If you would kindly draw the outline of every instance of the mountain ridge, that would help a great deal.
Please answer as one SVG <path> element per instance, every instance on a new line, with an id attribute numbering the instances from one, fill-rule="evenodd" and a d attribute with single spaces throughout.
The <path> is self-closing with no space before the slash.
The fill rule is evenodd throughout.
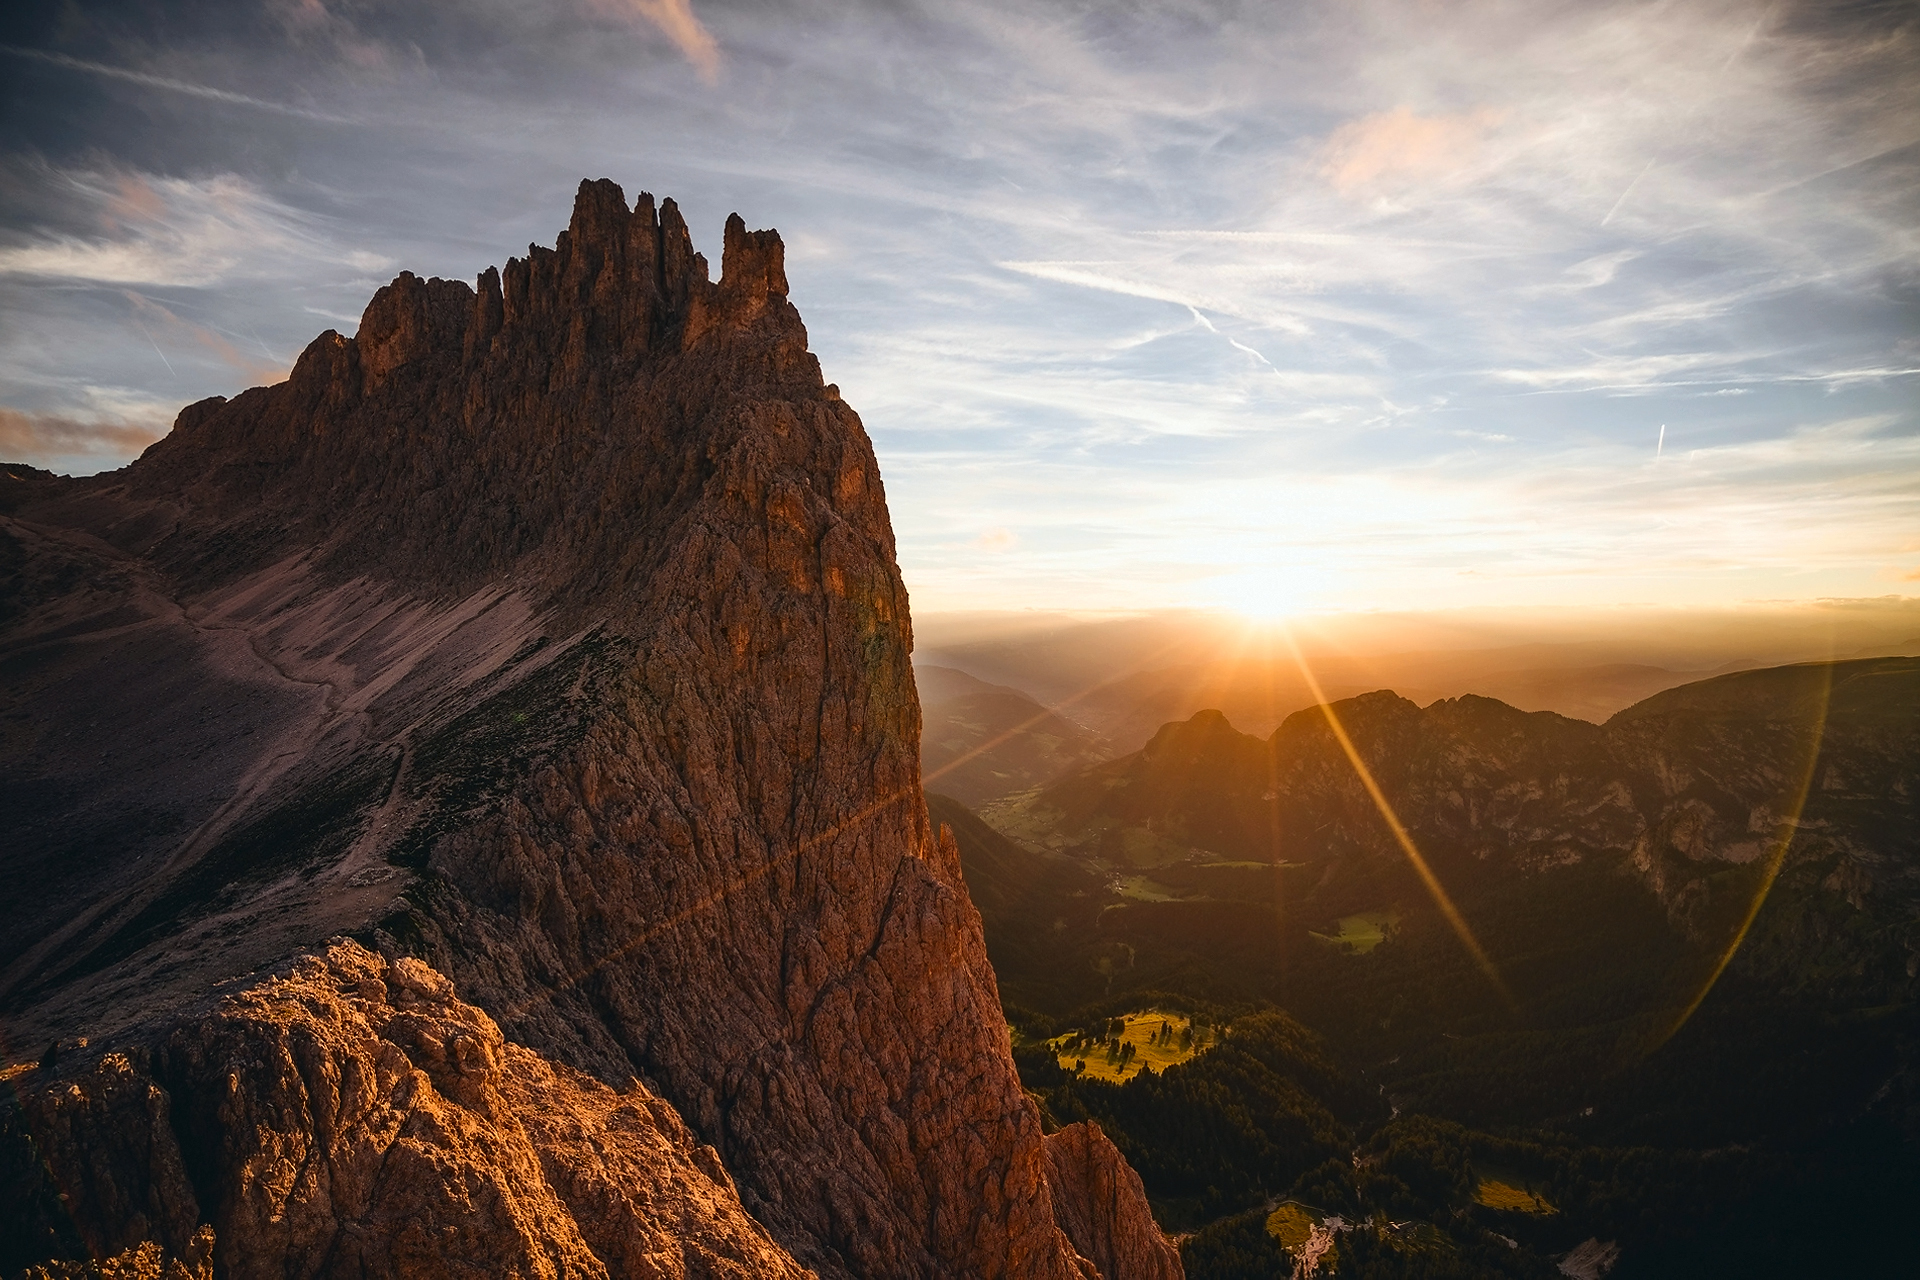
<path id="1" fill-rule="evenodd" d="M 1013 1073 L 993 979 L 951 841 L 930 824 L 918 784 L 919 711 L 907 658 L 913 641 L 879 472 L 860 420 L 821 376 L 787 292 L 780 238 L 729 218 L 720 282 L 712 284 L 674 205 L 583 182 L 567 232 L 469 286 L 403 275 L 374 296 L 357 338 L 316 338 L 285 383 L 188 407 L 171 434 L 123 471 L 76 481 L 21 473 L 3 500 L 7 801 L 36 819 L 9 833 L 0 858 L 35 894 L 23 944 L 0 958 L 0 1003 L 16 1038 L 54 1038 L 45 1066 L 20 1064 L 0 1155 L 42 1213 L 6 1239 L 2 1267 L 137 1248 L 140 1223 L 160 1224 L 176 1258 L 210 1225 L 216 1269 L 319 1274 L 403 1266 L 378 1250 L 310 1252 L 312 1240 L 366 1239 L 398 1202 L 373 1193 L 339 1143 L 395 1143 L 496 1186 L 517 1155 L 460 1146 L 461 1124 L 529 1124 L 488 1079 L 506 1045 L 685 1122 L 702 1187 L 681 1234 L 718 1258 L 750 1219 L 768 1234 L 767 1263 L 835 1275 L 1099 1276 L 1180 1273 L 1123 1164 L 1089 1141 L 1059 1163 Z M 609 1194 L 551 1146 L 540 1164 L 552 1211 L 450 1217 L 460 1178 L 394 1188 L 462 1242 L 438 1256 L 446 1275 L 591 1265 L 540 1221 L 638 1241 L 653 1218 L 647 1196 Z M 305 1007 L 355 1036 L 294 1035 L 293 1075 L 221 1073 L 220 1036 L 271 1046 L 290 1033 L 260 993 L 306 983 L 353 987 L 345 1006 L 314 988 Z M 117 1188 L 166 1187 L 170 1140 L 193 1175 L 150 1214 L 122 1216 Z M 1061 1218 L 1048 1183 L 1097 1167 L 1115 1221 L 1088 1225 L 1086 1191 L 1064 1185 Z M 429 1102 L 341 1111 L 368 1072 Z M 100 1192 L 47 1202 L 44 1176 Z M 281 1166 L 249 1145 L 315 1154 Z M 265 1228 L 299 1210 L 307 1235 Z M 370 1133 L 345 1114 L 398 1116 Z"/>
<path id="2" fill-rule="evenodd" d="M 922 775 L 930 784 L 972 805 L 1049 782 L 1083 764 L 1106 758 L 1112 753 L 1105 739 L 1012 687 L 988 684 L 953 668 L 916 663 L 915 672 L 923 711 Z"/>
<path id="3" fill-rule="evenodd" d="M 1920 747 L 1920 659 L 1872 658 L 1732 672 L 1657 693 L 1597 725 L 1548 712 L 1524 712 L 1477 694 L 1439 700 L 1424 708 L 1385 690 L 1335 702 L 1329 707 L 1415 844 L 1429 860 L 1532 871 L 1598 860 L 1634 875 L 1655 895 L 1673 923 L 1698 942 L 1720 936 L 1738 925 L 1752 874 L 1774 863 L 1804 914 L 1755 942 L 1739 960 L 1796 973 L 1847 971 L 1890 1000 L 1909 989 L 1920 952 L 1902 849 L 1910 846 Z M 1218 710 L 1166 724 L 1143 749 L 987 809 L 984 817 L 1034 844 L 1145 872 L 1209 856 L 1298 865 L 1331 915 L 1370 908 L 1391 876 L 1405 875 L 1404 856 L 1320 707 L 1293 714 L 1265 740 L 1238 732 Z"/>

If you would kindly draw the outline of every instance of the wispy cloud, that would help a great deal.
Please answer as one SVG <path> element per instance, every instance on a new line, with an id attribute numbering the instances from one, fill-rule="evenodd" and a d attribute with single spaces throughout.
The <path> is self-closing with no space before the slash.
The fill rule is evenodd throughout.
<path id="1" fill-rule="evenodd" d="M 1319 173 L 1341 194 L 1351 196 L 1408 182 L 1461 179 L 1470 175 L 1481 156 L 1486 134 L 1506 117 L 1502 110 L 1486 108 L 1450 115 L 1420 116 L 1404 106 L 1346 122 L 1331 134 L 1321 151 Z"/>
<path id="2" fill-rule="evenodd" d="M 28 59 L 89 75 L 99 76 L 214 102 L 284 115 L 310 121 L 337 124 L 354 124 L 353 120 L 343 116 L 252 96 L 198 83 L 74 57 L 58 52 L 0 44 L 0 53 L 10 57 Z"/>
<path id="3" fill-rule="evenodd" d="M 237 278 L 288 277 L 313 262 L 341 263 L 362 270 L 385 270 L 392 264 L 382 256 L 337 245 L 319 231 L 313 218 L 273 198 L 251 181 L 231 173 L 196 179 L 166 177 L 129 170 L 44 171 L 44 179 L 90 213 L 88 235 L 71 230 L 30 232 L 17 243 L 0 248 L 0 274 L 127 285 L 204 287 Z"/>
<path id="4" fill-rule="evenodd" d="M 243 360 L 285 358 L 319 325 L 352 315 L 392 266 L 466 276 L 562 226 L 575 181 L 602 174 L 679 199 L 708 253 L 728 211 L 787 234 L 790 278 L 817 352 L 877 442 L 915 606 L 1058 604 L 1107 608 L 1204 601 L 1209 582 L 1279 573 L 1324 604 L 1465 599 L 1712 599 L 1880 592 L 1916 528 L 1913 288 L 1920 263 L 1920 20 L 1895 6 L 1462 0 L 1436 12 L 1420 0 L 1295 7 L 1200 0 L 1146 7 L 963 0 L 929 8 L 861 0 L 551 0 L 535 5 L 372 6 L 282 0 L 249 36 L 179 43 L 158 28 L 60 54 L 174 72 L 384 124 L 351 133 L 276 112 L 221 112 L 256 132 L 162 139 L 95 126 L 88 177 L 0 219 L 0 378 L 8 403 L 76 416 L 84 385 L 148 386 L 157 400 L 231 389 Z M 124 287 L 228 344 L 228 353 L 128 304 Z"/>
<path id="5" fill-rule="evenodd" d="M 720 73 L 721 57 L 719 45 L 693 11 L 691 0 L 587 0 L 594 11 L 622 18 L 642 20 L 668 37 L 707 83 L 716 84 Z"/>
<path id="6" fill-rule="evenodd" d="M 209 354 L 251 384 L 270 384 L 284 379 L 290 371 L 289 365 L 263 349 L 259 355 L 242 350 L 231 337 L 214 328 L 182 318 L 166 306 L 133 290 L 123 290 L 122 294 L 131 305 L 145 330 L 151 334 L 154 327 L 171 340 L 191 345 Z"/>
<path id="7" fill-rule="evenodd" d="M 166 421 L 150 416 L 141 420 L 83 420 L 65 416 L 25 412 L 0 405 L 0 459 L 45 466 L 57 465 L 77 457 L 124 458 L 138 453 L 167 433 Z"/>

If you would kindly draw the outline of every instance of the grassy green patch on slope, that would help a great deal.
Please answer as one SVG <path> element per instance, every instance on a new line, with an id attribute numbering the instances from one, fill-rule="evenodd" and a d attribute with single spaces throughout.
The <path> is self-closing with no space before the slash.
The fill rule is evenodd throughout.
<path id="1" fill-rule="evenodd" d="M 1357 954 L 1367 954 L 1383 941 L 1398 918 L 1396 912 L 1381 910 L 1358 913 L 1340 918 L 1337 923 L 1337 932 L 1330 934 L 1312 932 L 1311 936 L 1321 941 L 1338 946 Z"/>

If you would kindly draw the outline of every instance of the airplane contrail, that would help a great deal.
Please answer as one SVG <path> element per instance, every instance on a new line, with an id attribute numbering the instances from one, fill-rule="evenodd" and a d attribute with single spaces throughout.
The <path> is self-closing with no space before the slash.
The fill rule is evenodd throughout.
<path id="1" fill-rule="evenodd" d="M 85 60 L 53 52 L 0 44 L 0 53 L 36 60 L 52 65 L 233 105 L 239 105 L 326 123 L 352 124 L 357 122 L 346 118 L 194 83 Z"/>
<path id="2" fill-rule="evenodd" d="M 1662 455 L 1664 446 L 1664 439 L 1666 428 L 1665 424 L 1661 423 L 1656 451 L 1656 460 L 1659 460 Z"/>
<path id="3" fill-rule="evenodd" d="M 151 345 L 168 369 L 171 376 L 177 376 L 170 362 L 158 345 L 151 333 L 141 321 L 135 316 L 136 323 L 148 338 Z"/>
<path id="4" fill-rule="evenodd" d="M 1655 162 L 1651 158 L 1638 176 L 1628 185 L 1609 212 L 1599 225 L 1604 228 L 1617 213 L 1631 192 L 1646 175 Z"/>

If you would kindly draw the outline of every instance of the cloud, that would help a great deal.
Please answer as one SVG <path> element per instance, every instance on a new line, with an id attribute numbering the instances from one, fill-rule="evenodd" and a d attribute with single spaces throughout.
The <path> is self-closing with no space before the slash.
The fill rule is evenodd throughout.
<path id="1" fill-rule="evenodd" d="M 332 244 L 314 218 L 275 199 L 250 180 L 228 172 L 201 178 L 169 177 L 122 169 L 43 171 L 40 179 L 90 214 L 92 235 L 70 230 L 30 233 L 23 242 L 0 248 L 0 275 L 157 287 L 206 287 L 237 278 L 288 277 L 315 263 L 344 264 L 364 270 L 391 266 L 390 260 Z"/>
<path id="2" fill-rule="evenodd" d="M 0 44 L 0 52 L 13 57 L 29 59 L 75 71 L 119 80 L 211 101 L 265 111 L 317 122 L 348 124 L 355 122 L 345 117 L 264 99 L 197 83 L 77 58 L 61 53 Z"/>
<path id="3" fill-rule="evenodd" d="M 257 386 L 283 381 L 290 371 L 290 366 L 266 353 L 256 356 L 241 350 L 225 335 L 213 328 L 184 319 L 163 304 L 131 290 L 123 290 L 122 294 L 133 307 L 150 339 L 154 336 L 146 324 L 153 323 L 171 340 L 192 346 L 211 355 Z"/>
<path id="4" fill-rule="evenodd" d="M 400 56 L 387 42 L 366 37 L 346 15 L 328 7 L 324 0 L 270 0 L 268 8 L 279 20 L 287 34 L 297 47 L 316 40 L 331 45 L 347 65 L 363 72 L 384 72 L 393 70 Z"/>
<path id="5" fill-rule="evenodd" d="M 728 211 L 788 234 L 790 279 L 816 354 L 862 416 L 880 457 L 916 606 L 1176 604 L 1198 567 L 1259 553 L 1313 564 L 1330 602 L 1367 605 L 1470 582 L 1474 600 L 1720 598 L 1864 592 L 1888 564 L 1912 564 L 1888 530 L 1911 526 L 1920 461 L 1892 441 L 1920 431 L 1914 407 L 1920 26 L 1898 6 L 1781 6 L 1763 23 L 1758 0 L 1517 5 L 1508 0 L 1365 0 L 1330 6 L 959 0 L 933 7 L 874 0 L 550 0 L 411 6 L 272 0 L 246 39 L 161 23 L 83 52 L 106 66 L 137 48 L 140 67 L 382 121 L 381 130 L 336 130 L 237 109 L 198 113 L 220 128 L 127 127 L 124 92 L 91 117 L 81 99 L 109 82 L 74 79 L 74 110 L 22 116 L 21 134 L 43 154 L 113 156 L 45 200 L 0 181 L 0 380 L 7 400 L 85 420 L 74 386 L 114 383 L 178 401 L 232 389 L 243 363 L 359 312 L 384 259 L 356 268 L 340 227 L 419 273 L 467 276 L 563 226 L 575 181 L 590 174 L 677 198 L 707 253 Z M 374 77 L 334 47 L 344 33 L 402 51 Z M 1862 437 L 1806 434 L 1826 418 L 1884 422 Z M 981 539 L 994 528 L 1020 531 L 1016 555 Z M 1670 431 L 1658 474 L 1646 464 L 1660 422 Z M 716 82 L 726 93 L 688 93 L 689 68 Z M 200 333 L 128 303 L 125 287 Z"/>
<path id="6" fill-rule="evenodd" d="M 1457 115 L 1419 116 L 1405 106 L 1352 120 L 1335 130 L 1321 150 L 1319 172 L 1338 192 L 1351 196 L 1406 183 L 1448 178 L 1470 169 L 1480 157 L 1485 135 L 1505 117 L 1502 111 L 1485 108 Z"/>
<path id="7" fill-rule="evenodd" d="M 708 85 L 717 83 L 721 60 L 720 50 L 716 40 L 693 12 L 691 0 L 588 0 L 590 7 L 600 13 L 631 21 L 634 17 L 641 19 L 668 36 Z"/>
<path id="8" fill-rule="evenodd" d="M 85 420 L 52 414 L 30 413 L 0 405 L 0 459 L 43 465 L 80 456 L 126 457 L 138 453 L 166 434 L 169 424 L 163 419 L 142 419 L 129 421 Z"/>

